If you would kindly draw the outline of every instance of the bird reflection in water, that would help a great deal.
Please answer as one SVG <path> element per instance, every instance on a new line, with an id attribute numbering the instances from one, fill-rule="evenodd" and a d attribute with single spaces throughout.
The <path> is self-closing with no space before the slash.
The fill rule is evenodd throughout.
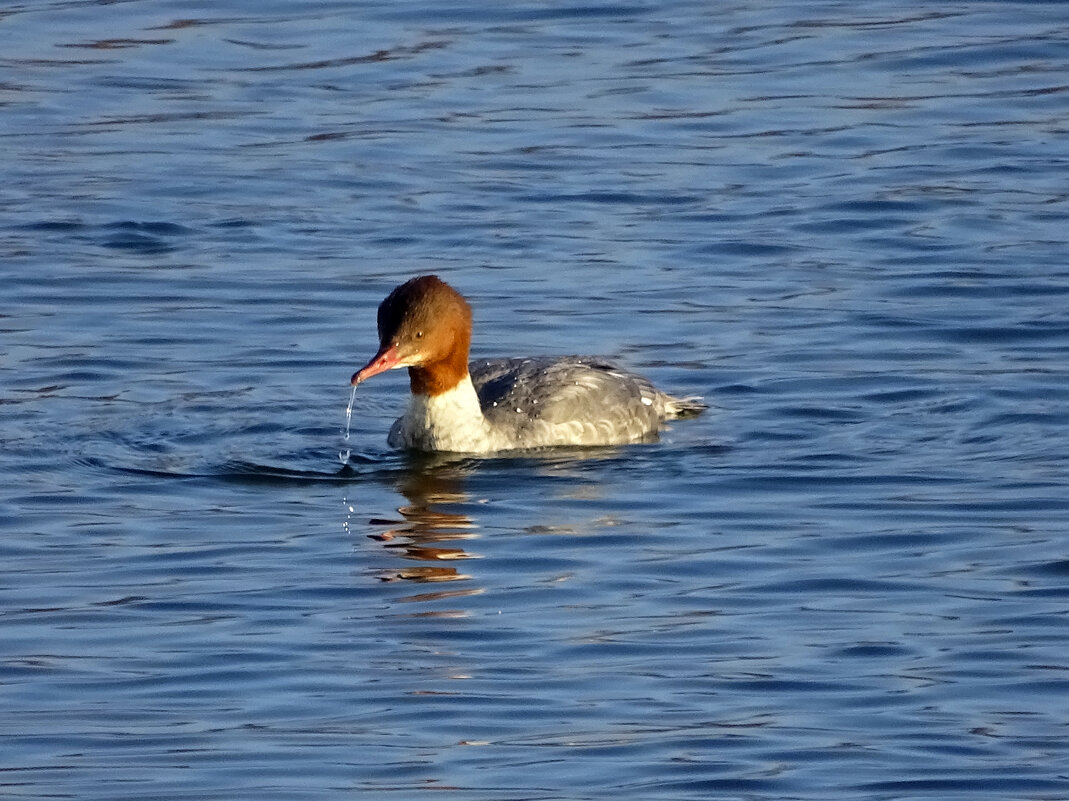
<path id="1" fill-rule="evenodd" d="M 429 564 L 408 565 L 381 573 L 380 578 L 385 581 L 405 580 L 422 583 L 445 582 L 470 580 L 471 576 L 460 571 L 457 567 L 440 563 L 478 558 L 457 543 L 477 538 L 476 525 L 469 515 L 437 508 L 441 505 L 457 505 L 469 502 L 471 498 L 463 491 L 464 467 L 455 463 L 433 467 L 424 464 L 404 474 L 396 487 L 410 502 L 398 509 L 402 519 L 394 520 L 377 518 L 369 521 L 370 525 L 385 529 L 368 535 L 395 551 L 405 559 Z M 448 590 L 411 596 L 400 600 L 423 601 L 478 594 L 483 591 L 477 587 L 461 590 Z"/>

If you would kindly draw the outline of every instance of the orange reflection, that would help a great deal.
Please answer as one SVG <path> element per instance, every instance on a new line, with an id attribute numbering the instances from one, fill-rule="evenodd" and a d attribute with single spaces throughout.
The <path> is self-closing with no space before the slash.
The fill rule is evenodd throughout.
<path id="1" fill-rule="evenodd" d="M 433 564 L 407 565 L 380 573 L 382 581 L 410 581 L 418 583 L 469 581 L 473 577 L 455 567 L 441 564 L 479 557 L 457 543 L 477 539 L 476 525 L 469 515 L 443 509 L 441 505 L 460 504 L 471 500 L 463 489 L 463 480 L 467 471 L 456 463 L 436 466 L 421 465 L 406 474 L 398 483 L 398 489 L 410 502 L 398 509 L 401 520 L 369 520 L 372 525 L 390 526 L 385 530 L 367 535 L 406 560 Z M 478 594 L 481 588 L 420 593 L 400 600 L 405 601 L 425 601 Z"/>

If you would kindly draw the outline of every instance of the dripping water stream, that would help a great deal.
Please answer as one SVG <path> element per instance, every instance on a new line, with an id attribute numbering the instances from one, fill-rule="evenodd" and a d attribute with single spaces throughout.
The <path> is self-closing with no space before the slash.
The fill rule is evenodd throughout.
<path id="1" fill-rule="evenodd" d="M 350 439 L 351 423 L 351 419 L 357 386 L 353 386 L 351 391 L 349 400 L 345 412 L 345 425 L 343 437 L 343 441 L 347 445 Z M 339 458 L 343 467 L 348 464 L 351 454 L 351 448 L 345 447 L 339 453 Z"/>

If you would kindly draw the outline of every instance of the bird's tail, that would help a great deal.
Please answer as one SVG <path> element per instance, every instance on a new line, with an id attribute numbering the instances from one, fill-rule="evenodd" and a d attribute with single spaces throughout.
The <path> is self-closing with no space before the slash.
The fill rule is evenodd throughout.
<path id="1" fill-rule="evenodd" d="M 666 414 L 671 418 L 682 418 L 695 416 L 700 414 L 709 407 L 699 396 L 676 397 L 672 396 L 668 396 L 665 405 Z"/>

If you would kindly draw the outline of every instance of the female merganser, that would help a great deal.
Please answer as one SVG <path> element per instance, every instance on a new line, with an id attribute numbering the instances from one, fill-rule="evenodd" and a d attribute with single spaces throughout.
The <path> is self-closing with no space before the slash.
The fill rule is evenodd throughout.
<path id="1" fill-rule="evenodd" d="M 468 364 L 472 315 L 469 305 L 458 292 L 435 275 L 416 277 L 395 288 L 379 306 L 377 319 L 380 347 L 375 356 L 350 379 L 353 387 L 379 373 L 406 366 L 409 371 L 411 398 L 407 412 L 392 425 L 387 441 L 391 447 L 430 451 L 478 453 L 557 446 L 592 446 L 621 444 L 654 438 L 664 420 L 700 413 L 706 407 L 696 398 L 677 398 L 657 390 L 648 380 L 597 359 L 567 357 L 479 360 Z"/>

